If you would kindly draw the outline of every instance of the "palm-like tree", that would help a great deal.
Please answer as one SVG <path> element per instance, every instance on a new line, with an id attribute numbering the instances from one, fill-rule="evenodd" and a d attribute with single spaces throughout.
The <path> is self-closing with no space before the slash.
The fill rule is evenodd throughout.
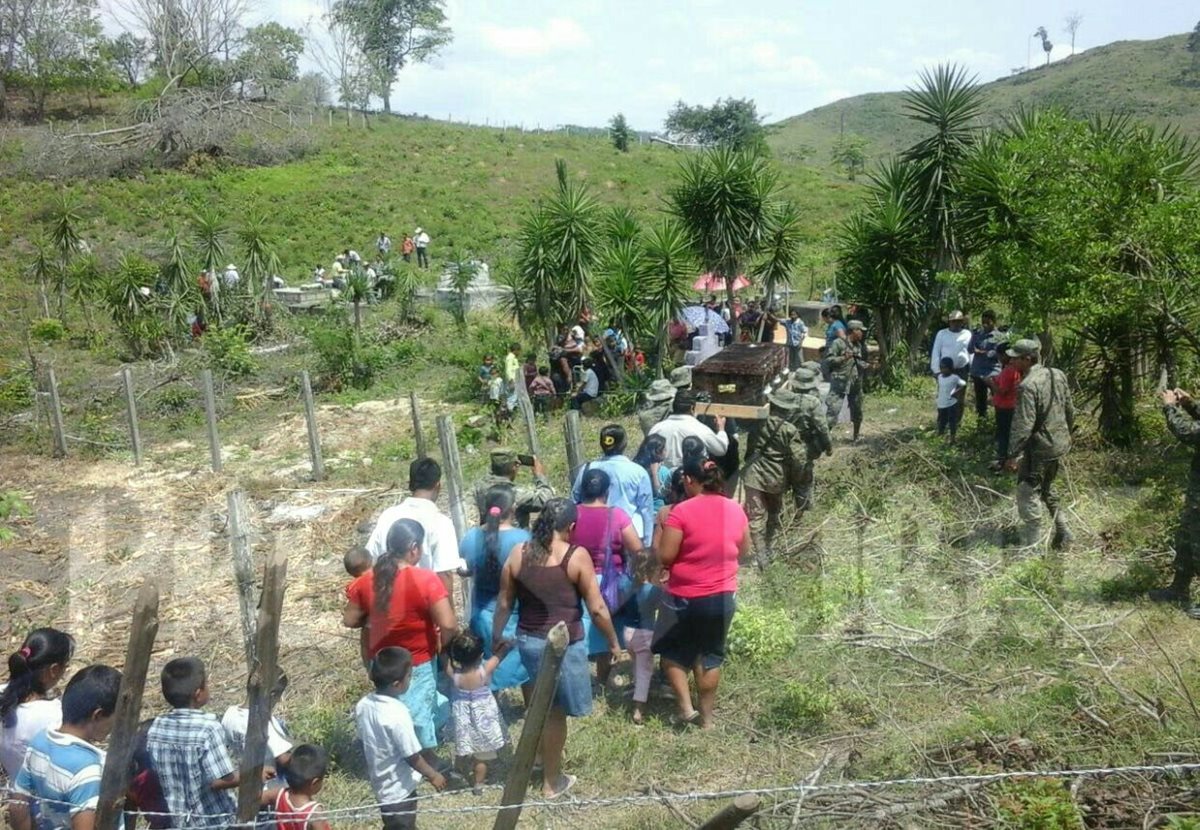
<path id="1" fill-rule="evenodd" d="M 43 237 L 35 240 L 33 244 L 33 255 L 30 262 L 29 271 L 30 276 L 38 286 L 39 304 L 44 318 L 49 318 L 51 314 L 49 299 L 49 287 L 55 278 L 56 269 L 55 256 L 50 242 Z"/>
<path id="2" fill-rule="evenodd" d="M 904 173 L 904 164 L 894 164 L 877 174 L 870 202 L 842 224 L 837 237 L 837 260 L 839 285 L 851 296 L 871 307 L 877 318 L 876 338 L 880 347 L 880 356 L 885 372 L 893 372 L 892 358 L 903 339 L 904 328 L 918 317 L 924 299 L 923 284 L 927 263 L 926 232 L 915 193 Z"/>
<path id="3" fill-rule="evenodd" d="M 649 272 L 649 262 L 642 247 L 637 239 L 619 241 L 610 247 L 596 268 L 597 279 L 593 288 L 594 310 L 599 318 L 617 326 L 636 342 L 650 332 L 645 304 L 645 285 Z"/>
<path id="4" fill-rule="evenodd" d="M 577 315 L 588 303 L 592 271 L 602 251 L 604 239 L 603 216 L 600 204 L 586 186 L 569 182 L 565 165 L 560 159 L 556 164 L 557 189 L 547 201 L 538 205 L 522 222 L 518 243 L 517 273 L 511 282 L 507 303 L 512 311 L 522 310 L 526 321 L 544 329 L 548 346 L 553 344 L 555 330 L 560 323 Z"/>
<path id="5" fill-rule="evenodd" d="M 733 282 L 749 262 L 762 251 L 763 242 L 770 230 L 772 213 L 779 193 L 778 176 L 761 155 L 719 147 L 689 158 L 683 163 L 678 183 L 668 192 L 669 209 L 687 230 L 693 250 L 703 267 L 725 280 L 727 297 L 732 306 L 734 298 Z M 736 317 L 732 322 L 734 338 L 738 335 Z"/>
<path id="6" fill-rule="evenodd" d="M 605 217 L 604 224 L 605 235 L 610 244 L 637 240 L 641 232 L 640 224 L 635 213 L 627 206 L 615 206 L 610 209 Z"/>
<path id="7" fill-rule="evenodd" d="M 229 230 L 224 218 L 213 207 L 202 205 L 193 211 L 191 218 L 191 228 L 193 248 L 203 270 L 207 271 L 212 287 L 211 299 L 218 322 L 222 322 L 222 307 L 219 290 L 220 283 L 219 270 L 227 260 L 227 253 Z"/>
<path id="8" fill-rule="evenodd" d="M 352 303 L 356 346 L 361 343 L 361 325 L 362 321 L 361 310 L 362 303 L 368 300 L 371 288 L 365 272 L 362 268 L 355 266 L 347 277 L 343 295 Z"/>
<path id="9" fill-rule="evenodd" d="M 782 201 L 770 211 L 758 261 L 753 268 L 753 273 L 765 288 L 765 294 L 769 303 L 773 300 L 777 288 L 781 285 L 789 285 L 800 259 L 803 236 L 800 211 L 792 201 Z"/>
<path id="10" fill-rule="evenodd" d="M 161 270 L 161 274 L 164 285 L 168 292 L 173 295 L 185 293 L 192 284 L 190 277 L 190 268 L 186 242 L 178 228 L 173 227 L 169 230 L 166 240 L 165 250 L 166 258 Z"/>
<path id="11" fill-rule="evenodd" d="M 83 220 L 80 201 L 72 194 L 64 190 L 58 194 L 51 209 L 49 235 L 58 257 L 58 265 L 56 272 L 59 318 L 65 322 L 66 300 L 69 289 L 68 283 L 69 279 L 68 269 L 72 260 L 82 247 L 82 240 L 78 231 Z"/>
<path id="12" fill-rule="evenodd" d="M 668 325 L 675 318 L 691 296 L 691 286 L 698 268 L 689 233 L 677 220 L 666 218 L 650 228 L 644 242 L 646 269 L 644 284 L 645 311 L 648 328 L 656 333 L 656 364 L 660 372 L 665 351 Z"/>
<path id="13" fill-rule="evenodd" d="M 933 133 L 906 151 L 901 158 L 915 167 L 915 184 L 920 193 L 932 249 L 932 265 L 937 271 L 958 270 L 964 261 L 958 231 L 959 174 L 979 136 L 978 120 L 983 104 L 980 87 L 964 68 L 949 63 L 921 73 L 921 85 L 905 93 L 904 107 L 909 117 L 933 128 Z"/>

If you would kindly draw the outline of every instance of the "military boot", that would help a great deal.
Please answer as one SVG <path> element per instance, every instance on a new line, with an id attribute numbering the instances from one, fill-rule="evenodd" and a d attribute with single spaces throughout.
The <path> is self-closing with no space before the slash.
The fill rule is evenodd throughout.
<path id="1" fill-rule="evenodd" d="M 1148 597 L 1152 602 L 1175 604 L 1185 606 L 1190 602 L 1190 587 L 1191 577 L 1177 571 L 1171 585 L 1165 588 L 1149 590 Z"/>
<path id="2" fill-rule="evenodd" d="M 1067 550 L 1073 540 L 1073 536 L 1068 527 L 1065 518 L 1060 512 L 1055 514 L 1054 520 L 1055 530 L 1051 540 L 1051 549 L 1058 551 L 1063 551 Z"/>
<path id="3" fill-rule="evenodd" d="M 1028 521 L 1023 523 L 1020 529 L 1019 540 L 1019 546 L 1023 548 L 1035 548 L 1040 544 L 1042 535 L 1040 522 L 1036 521 Z"/>

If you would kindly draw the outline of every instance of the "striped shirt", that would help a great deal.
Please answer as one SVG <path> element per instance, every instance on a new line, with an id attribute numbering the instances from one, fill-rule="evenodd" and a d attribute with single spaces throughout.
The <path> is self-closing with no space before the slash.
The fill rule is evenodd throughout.
<path id="1" fill-rule="evenodd" d="M 215 823 L 213 816 L 232 815 L 236 812 L 236 804 L 231 790 L 214 791 L 211 784 L 237 771 L 226 748 L 224 731 L 219 720 L 213 715 L 196 709 L 175 709 L 156 718 L 147 733 L 146 748 L 158 777 L 168 810 L 174 817 L 173 826 L 182 828 Z"/>
<path id="2" fill-rule="evenodd" d="M 57 830 L 70 827 L 73 816 L 97 809 L 105 752 L 81 739 L 50 728 L 37 735 L 30 741 L 25 759 L 14 781 L 14 790 L 34 802 L 38 830 Z"/>

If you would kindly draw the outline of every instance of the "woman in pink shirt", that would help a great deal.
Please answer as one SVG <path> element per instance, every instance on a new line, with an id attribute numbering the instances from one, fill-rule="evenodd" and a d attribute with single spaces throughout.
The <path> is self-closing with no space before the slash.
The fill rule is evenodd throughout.
<path id="1" fill-rule="evenodd" d="M 664 601 L 656 626 L 653 651 L 661 656 L 664 672 L 679 701 L 679 717 L 683 723 L 699 723 L 704 729 L 712 729 L 715 698 L 725 654 L 726 638 L 735 607 L 739 561 L 750 552 L 749 520 L 740 504 L 724 495 L 724 479 L 716 463 L 706 458 L 685 461 L 683 481 L 688 498 L 673 507 L 665 522 L 659 554 L 660 562 L 669 572 Z M 686 673 L 692 670 L 699 694 L 699 712 L 693 706 Z"/>

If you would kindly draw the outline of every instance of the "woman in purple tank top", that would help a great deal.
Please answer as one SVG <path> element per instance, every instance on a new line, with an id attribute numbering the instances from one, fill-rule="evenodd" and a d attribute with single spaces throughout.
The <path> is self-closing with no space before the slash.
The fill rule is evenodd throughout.
<path id="1" fill-rule="evenodd" d="M 614 660 L 620 657 L 621 647 L 599 587 L 591 558 L 585 550 L 569 542 L 577 517 L 576 505 L 568 499 L 555 499 L 546 504 L 532 528 L 532 541 L 514 547 L 505 561 L 493 624 L 493 638 L 497 647 L 503 640 L 503 631 L 516 601 L 518 605 L 517 643 L 520 657 L 531 679 L 537 677 L 549 631 L 560 622 L 567 624 L 570 644 L 563 658 L 554 703 L 547 717 L 540 746 L 544 767 L 543 797 L 550 799 L 564 794 L 575 782 L 575 776 L 562 774 L 562 759 L 567 733 L 566 718 L 590 715 L 592 704 L 590 671 L 584 631 L 582 603 L 586 603 L 593 625 L 605 635 Z"/>

